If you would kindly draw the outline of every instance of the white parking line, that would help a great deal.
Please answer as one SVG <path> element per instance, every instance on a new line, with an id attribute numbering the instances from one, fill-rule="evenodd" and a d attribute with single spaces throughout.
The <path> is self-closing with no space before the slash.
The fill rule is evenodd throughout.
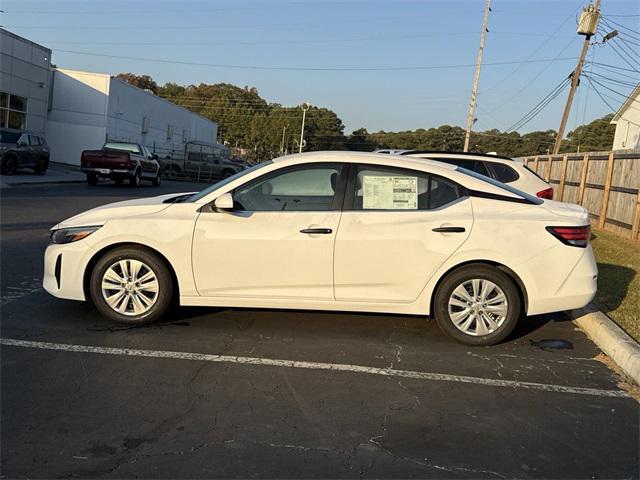
<path id="1" fill-rule="evenodd" d="M 446 374 L 372 367 L 356 365 L 263 358 L 155 350 L 147 350 L 93 346 L 54 343 L 4 338 L 0 338 L 0 345 L 70 352 L 99 354 L 140 357 L 160 358 L 246 365 L 253 365 L 355 373 L 435 381 L 464 383 L 516 389 L 525 389 L 561 393 L 565 393 L 603 397 L 627 397 L 626 392 L 619 390 L 611 390 L 566 386 L 550 384 L 494 379 Z"/>

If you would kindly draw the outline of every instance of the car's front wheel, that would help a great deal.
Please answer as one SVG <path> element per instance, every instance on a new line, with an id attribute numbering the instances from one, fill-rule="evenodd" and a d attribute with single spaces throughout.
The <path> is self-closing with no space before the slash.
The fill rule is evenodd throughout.
<path id="1" fill-rule="evenodd" d="M 444 332 L 460 342 L 472 345 L 493 345 L 503 340 L 513 331 L 521 314 L 521 302 L 518 290 L 512 279 L 505 273 L 490 265 L 478 264 L 471 264 L 456 270 L 447 275 L 440 285 L 435 296 L 433 309 L 437 323 Z"/>
<path id="2" fill-rule="evenodd" d="M 2 160 L 1 171 L 2 175 L 12 175 L 16 173 L 17 167 L 17 159 L 13 156 L 8 156 Z"/>
<path id="3" fill-rule="evenodd" d="M 143 324 L 150 323 L 162 317 L 170 307 L 173 293 L 173 285 L 172 278 L 166 265 L 157 255 L 143 248 L 127 247 L 121 247 L 108 252 L 97 262 L 91 274 L 90 285 L 90 292 L 94 304 L 101 314 L 108 318 L 117 322 L 129 324 Z"/>

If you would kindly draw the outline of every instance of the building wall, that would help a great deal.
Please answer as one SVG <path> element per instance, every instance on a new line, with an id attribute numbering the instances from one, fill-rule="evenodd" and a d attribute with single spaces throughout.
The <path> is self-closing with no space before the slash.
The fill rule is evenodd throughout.
<path id="1" fill-rule="evenodd" d="M 51 106 L 48 117 L 47 139 L 51 149 L 51 161 L 63 163 L 79 165 L 82 150 L 99 148 L 104 144 L 106 137 L 110 79 L 109 75 L 63 69 L 57 69 L 53 71 Z"/>
<path id="2" fill-rule="evenodd" d="M 614 139 L 613 150 L 630 149 L 640 148 L 640 97 L 636 97 L 635 101 L 631 102 L 628 107 L 621 113 L 620 118 L 617 119 Z"/>
<path id="3" fill-rule="evenodd" d="M 186 141 L 200 141 L 216 143 L 217 127 L 215 123 L 159 97 L 108 75 L 64 69 L 55 69 L 53 74 L 51 108 L 48 118 L 48 141 L 51 147 L 51 161 L 79 165 L 82 150 L 101 148 L 106 140 L 126 141 L 144 144 L 164 158 L 168 155 L 177 158 L 182 157 Z"/>
<path id="4" fill-rule="evenodd" d="M 0 105 L 0 127 L 11 126 L 15 128 L 25 128 L 46 135 L 46 124 L 50 85 L 50 78 L 51 50 L 5 30 L 0 28 L 0 92 L 3 92 L 2 100 L 12 95 L 16 96 L 15 100 L 26 99 L 25 125 L 7 124 L 7 105 Z M 14 121 L 22 116 L 16 110 L 12 117 Z"/>
<path id="5" fill-rule="evenodd" d="M 107 124 L 107 135 L 109 139 L 142 143 L 162 157 L 170 155 L 174 158 L 183 154 L 185 143 L 189 141 L 200 141 L 215 143 L 217 134 L 217 124 L 151 93 L 140 89 L 112 76 L 109 91 L 109 98 Z"/>

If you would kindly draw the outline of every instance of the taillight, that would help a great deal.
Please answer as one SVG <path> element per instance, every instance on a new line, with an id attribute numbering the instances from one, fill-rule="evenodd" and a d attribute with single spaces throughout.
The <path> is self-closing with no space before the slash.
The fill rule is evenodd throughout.
<path id="1" fill-rule="evenodd" d="M 553 188 L 550 187 L 541 191 L 537 192 L 537 197 L 552 200 L 553 198 Z"/>
<path id="2" fill-rule="evenodd" d="M 587 226 L 571 227 L 562 227 L 554 226 L 545 228 L 549 232 L 563 243 L 567 245 L 585 248 L 589 243 L 591 234 L 590 230 L 590 226 L 586 225 Z"/>

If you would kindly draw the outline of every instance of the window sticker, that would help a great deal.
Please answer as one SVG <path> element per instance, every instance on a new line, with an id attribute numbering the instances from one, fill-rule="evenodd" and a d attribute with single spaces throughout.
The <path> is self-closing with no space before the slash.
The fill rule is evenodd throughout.
<path id="1" fill-rule="evenodd" d="M 363 175 L 363 209 L 377 209 L 392 210 L 396 209 L 409 210 L 416 210 L 418 206 L 418 199 L 417 188 L 418 178 L 407 176 L 371 176 Z"/>

